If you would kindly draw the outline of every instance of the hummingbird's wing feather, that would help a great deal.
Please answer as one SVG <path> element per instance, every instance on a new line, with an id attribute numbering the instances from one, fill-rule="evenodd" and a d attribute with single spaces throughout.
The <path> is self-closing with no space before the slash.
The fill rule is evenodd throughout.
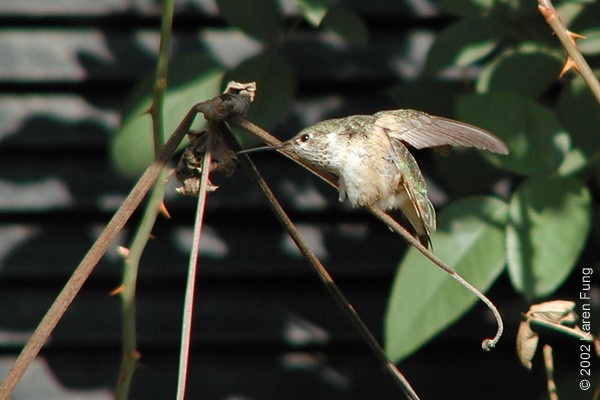
<path id="1" fill-rule="evenodd" d="M 474 147 L 501 154 L 508 154 L 508 149 L 502 141 L 490 133 L 480 128 L 464 123 L 441 117 L 433 116 L 426 113 L 414 110 L 381 111 L 372 116 L 376 118 L 375 124 L 383 129 L 390 138 L 402 141 L 418 149 L 430 147 L 449 145 L 455 146 Z"/>

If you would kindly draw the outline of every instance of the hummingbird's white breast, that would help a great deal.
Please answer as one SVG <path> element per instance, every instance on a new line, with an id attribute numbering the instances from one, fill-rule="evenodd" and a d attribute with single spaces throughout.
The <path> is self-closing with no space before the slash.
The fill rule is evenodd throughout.
<path id="1" fill-rule="evenodd" d="M 348 148 L 343 165 L 339 172 L 340 178 L 338 183 L 340 190 L 340 201 L 347 197 L 352 206 L 376 205 L 387 210 L 399 207 L 406 199 L 397 199 L 396 192 L 401 177 L 387 145 L 387 137 L 378 137 L 384 134 L 380 129 L 375 132 L 371 132 L 368 137 L 364 136 L 359 140 L 353 139 Z"/>

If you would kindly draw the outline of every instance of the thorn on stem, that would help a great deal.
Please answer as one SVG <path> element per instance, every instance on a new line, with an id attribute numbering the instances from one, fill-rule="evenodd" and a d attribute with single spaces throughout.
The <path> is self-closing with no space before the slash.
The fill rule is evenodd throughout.
<path id="1" fill-rule="evenodd" d="M 109 296 L 114 296 L 122 293 L 124 289 L 124 284 L 122 284 L 120 285 L 114 289 L 109 293 Z"/>
<path id="2" fill-rule="evenodd" d="M 575 40 L 578 39 L 587 39 L 587 37 L 567 30 L 566 33 L 569 40 L 573 46 L 577 47 Z"/>
<path id="3" fill-rule="evenodd" d="M 165 201 L 161 201 L 158 207 L 158 213 L 164 216 L 165 218 L 170 219 L 171 219 L 170 213 L 169 212 L 164 202 Z"/>
<path id="4" fill-rule="evenodd" d="M 143 111 L 141 115 L 143 115 L 147 114 L 152 115 L 154 111 L 154 107 L 153 104 L 150 104 L 148 108 L 144 111 Z"/>
<path id="5" fill-rule="evenodd" d="M 126 247 L 122 246 L 118 246 L 117 249 L 117 253 L 122 257 L 125 259 L 129 256 L 130 249 Z"/>
<path id="6" fill-rule="evenodd" d="M 579 72 L 576 64 L 572 59 L 571 57 L 567 57 L 567 58 L 559 74 L 559 78 L 562 78 L 569 70 L 573 69 L 578 72 Z"/>
<path id="7" fill-rule="evenodd" d="M 556 14 L 554 9 L 551 7 L 541 6 L 543 5 L 538 5 L 538 9 L 539 11 L 547 21 L 549 21 L 554 19 Z"/>

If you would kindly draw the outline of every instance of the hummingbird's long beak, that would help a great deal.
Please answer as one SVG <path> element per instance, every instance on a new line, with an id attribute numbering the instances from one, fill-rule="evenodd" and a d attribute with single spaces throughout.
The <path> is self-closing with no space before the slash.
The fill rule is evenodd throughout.
<path id="1" fill-rule="evenodd" d="M 257 152 L 267 151 L 274 150 L 278 150 L 286 147 L 285 142 L 282 143 L 274 146 L 266 146 L 255 148 L 243 150 L 236 153 L 237 155 L 241 154 L 245 154 Z"/>

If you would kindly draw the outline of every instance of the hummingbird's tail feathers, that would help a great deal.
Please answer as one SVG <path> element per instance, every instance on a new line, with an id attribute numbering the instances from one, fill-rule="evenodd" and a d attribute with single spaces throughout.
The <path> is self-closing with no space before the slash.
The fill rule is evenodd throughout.
<path id="1" fill-rule="evenodd" d="M 401 207 L 402 212 L 413 227 L 417 237 L 422 244 L 427 248 L 431 244 L 430 235 L 435 231 L 436 227 L 435 210 L 432 204 L 428 198 L 422 199 L 417 199 L 417 195 L 412 186 L 406 179 L 402 179 L 400 184 L 399 191 L 403 188 L 407 196 L 408 200 L 403 203 Z"/>
<path id="2" fill-rule="evenodd" d="M 421 235 L 417 234 L 417 238 L 419 241 L 425 248 L 432 249 L 433 247 L 430 236 L 426 234 L 425 235 Z"/>
<path id="3" fill-rule="evenodd" d="M 447 145 L 467 147 L 474 147 L 500 154 L 508 154 L 508 149 L 504 142 L 486 130 L 464 123 L 442 117 L 432 116 L 426 113 L 414 110 L 395 110 L 379 112 L 373 115 L 376 119 L 375 125 L 381 127 L 387 133 L 390 138 L 402 141 L 418 149 Z"/>

